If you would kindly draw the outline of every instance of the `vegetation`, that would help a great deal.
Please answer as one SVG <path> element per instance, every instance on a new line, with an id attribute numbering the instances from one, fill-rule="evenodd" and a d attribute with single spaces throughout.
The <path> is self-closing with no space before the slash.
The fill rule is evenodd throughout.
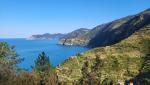
<path id="1" fill-rule="evenodd" d="M 79 85 L 94 85 L 92 84 L 99 85 L 101 82 L 101 72 L 102 68 L 101 70 L 102 64 L 102 63 L 101 59 L 97 56 L 96 57 L 95 62 L 93 66 L 92 66 L 90 71 L 89 67 L 90 68 L 89 63 L 90 62 L 86 61 L 83 66 L 81 72 L 82 70 L 82 77 L 80 78 L 78 83 L 76 84 Z"/>
<path id="2" fill-rule="evenodd" d="M 15 51 L 15 46 L 10 46 L 6 43 L 2 42 L 1 44 L 0 42 L 0 66 L 7 65 L 7 66 L 16 67 L 14 66 L 22 60 L 18 57 L 18 55 Z"/>
<path id="3" fill-rule="evenodd" d="M 54 69 L 49 60 L 49 56 L 48 58 L 44 52 L 42 52 L 39 56 L 35 62 L 35 66 L 34 69 L 36 77 L 40 78 L 39 79 L 39 83 L 38 81 L 39 85 L 57 85 L 58 84 L 57 81 L 57 77 L 54 71 Z"/>
<path id="4" fill-rule="evenodd" d="M 18 64 L 23 59 L 18 58 L 18 56 L 16 52 L 15 51 L 14 46 L 10 46 L 6 43 L 1 42 L 0 45 L 0 85 L 58 85 L 57 77 L 55 73 L 55 71 L 50 62 L 49 63 L 49 59 L 44 52 L 41 53 L 35 62 L 35 65 L 32 72 L 28 72 L 21 70 L 22 71 L 17 70 L 16 64 Z"/>
<path id="5" fill-rule="evenodd" d="M 149 63 L 150 43 L 150 27 L 148 26 L 147 26 L 136 32 L 132 35 L 126 39 L 121 41 L 122 42 L 113 45 L 104 47 L 96 48 L 93 49 L 84 53 L 85 54 L 78 55 L 70 59 L 65 62 L 59 67 L 57 69 L 58 74 L 58 78 L 60 82 L 67 82 L 67 85 L 81 84 L 82 85 L 100 85 L 98 84 L 107 85 L 111 85 L 113 82 L 113 84 L 122 83 L 120 84 L 127 82 L 131 80 L 135 81 L 139 83 L 144 82 L 149 83 L 150 75 L 148 75 L 149 73 Z M 148 85 L 150 84 L 146 84 L 144 85 Z"/>
<path id="6" fill-rule="evenodd" d="M 5 85 L 9 85 L 14 81 L 14 77 L 17 75 L 13 74 L 16 72 L 16 64 L 20 62 L 22 60 L 18 58 L 18 55 L 15 51 L 14 46 L 10 46 L 6 43 L 2 42 L 1 44 L 0 42 L 0 84 Z"/>
<path id="7" fill-rule="evenodd" d="M 134 80 L 138 82 L 137 83 L 141 84 L 142 85 L 150 85 L 150 54 L 147 54 L 144 58 L 143 56 L 143 61 L 141 69 L 140 74 L 135 77 Z"/>
<path id="8" fill-rule="evenodd" d="M 109 85 L 121 83 L 129 83 L 130 80 L 135 81 L 136 84 L 145 85 L 149 85 L 150 83 L 150 33 L 150 29 L 148 25 L 141 30 L 133 34 L 133 35 L 117 44 L 110 46 L 98 48 L 93 49 L 82 54 L 76 54 L 78 55 L 67 60 L 61 65 L 56 69 L 54 69 L 49 60 L 49 58 L 43 51 L 38 57 L 36 61 L 35 59 L 35 65 L 33 68 L 32 72 L 20 71 L 17 70 L 16 64 L 20 62 L 21 62 L 22 59 L 20 59 L 15 51 L 14 46 L 10 46 L 6 43 L 0 43 L 0 84 L 3 85 Z"/>
<path id="9" fill-rule="evenodd" d="M 89 42 L 95 46 L 99 46 L 108 44 L 112 44 L 112 41 L 114 45 L 96 48 L 95 48 L 82 54 L 77 54 L 76 56 L 72 57 L 65 61 L 65 62 L 55 69 L 51 64 L 49 60 L 49 58 L 43 51 L 38 57 L 36 61 L 35 59 L 35 65 L 33 68 L 32 72 L 27 72 L 23 70 L 19 71 L 17 69 L 16 64 L 20 63 L 22 59 L 19 58 L 17 53 L 15 52 L 15 48 L 14 46 L 10 46 L 6 43 L 2 42 L 0 42 L 0 84 L 3 85 L 111 85 L 122 84 L 126 83 L 127 84 L 131 82 L 135 84 L 136 85 L 150 85 L 150 21 L 149 23 L 150 18 L 149 9 L 135 16 L 123 18 L 123 22 L 122 19 L 103 25 L 101 25 L 99 29 L 99 27 L 95 28 L 97 32 L 101 27 L 101 29 L 106 27 L 107 32 L 106 35 L 111 32 L 110 28 L 113 28 L 114 32 L 113 37 L 109 37 L 107 36 L 104 38 L 108 39 L 103 41 L 99 40 L 95 42 L 101 34 L 98 34 L 98 36 L 94 38 L 94 41 Z M 120 35 L 120 29 L 123 30 Z M 94 33 L 95 35 L 95 31 L 90 34 L 92 35 Z M 115 44 L 116 42 L 120 41 L 119 43 Z M 139 31 L 135 31 L 139 29 L 141 29 Z M 127 36 L 132 35 L 129 37 Z M 105 31 L 104 34 L 105 36 Z"/>

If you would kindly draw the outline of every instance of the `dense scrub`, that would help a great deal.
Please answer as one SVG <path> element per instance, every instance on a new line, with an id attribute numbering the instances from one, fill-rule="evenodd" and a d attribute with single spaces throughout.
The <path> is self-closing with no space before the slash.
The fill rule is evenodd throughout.
<path id="1" fill-rule="evenodd" d="M 131 81 L 137 82 L 143 84 L 141 83 L 145 82 L 149 83 L 144 85 L 148 85 L 149 84 L 150 76 L 145 74 L 149 74 L 150 70 L 149 68 L 150 66 L 149 62 L 150 44 L 150 27 L 148 26 L 146 26 L 129 37 L 127 39 L 123 40 L 119 43 L 109 46 L 98 48 L 93 49 L 84 53 L 71 58 L 67 60 L 57 69 L 58 71 L 58 75 L 59 81 L 63 82 L 67 82 L 67 85 L 73 85 L 77 83 L 77 85 L 97 85 L 101 84 L 108 85 L 105 83 L 115 83 L 113 84 L 122 83 L 128 83 Z M 99 61 L 99 65 L 98 63 Z"/>

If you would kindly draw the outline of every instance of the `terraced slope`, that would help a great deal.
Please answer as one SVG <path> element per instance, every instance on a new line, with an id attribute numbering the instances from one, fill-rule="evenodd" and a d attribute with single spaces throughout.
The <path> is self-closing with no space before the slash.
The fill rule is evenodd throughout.
<path id="1" fill-rule="evenodd" d="M 85 62 L 89 62 L 89 71 L 91 71 L 93 64 L 94 66 L 96 56 L 99 56 L 103 63 L 103 65 L 101 68 L 102 70 L 100 71 L 101 75 L 102 75 L 101 80 L 103 80 L 107 78 L 113 79 L 117 82 L 119 81 L 123 82 L 126 80 L 130 79 L 139 74 L 139 70 L 141 65 L 141 57 L 150 52 L 150 25 L 148 25 L 143 27 L 138 31 L 137 31 L 134 33 L 129 37 L 116 44 L 109 46 L 97 48 L 95 48 L 82 54 L 78 54 L 78 55 L 71 58 L 67 60 L 57 68 L 57 72 L 59 80 L 60 81 L 64 83 L 64 85 L 73 85 L 74 82 L 78 82 L 79 80 L 82 76 L 82 69 L 83 65 Z M 117 60 L 117 66 L 114 66 L 116 62 Z M 130 73 L 131 75 L 128 74 Z"/>

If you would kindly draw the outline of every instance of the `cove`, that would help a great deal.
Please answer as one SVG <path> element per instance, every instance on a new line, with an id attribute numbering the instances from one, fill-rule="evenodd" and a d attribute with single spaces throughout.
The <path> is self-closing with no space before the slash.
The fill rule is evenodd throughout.
<path id="1" fill-rule="evenodd" d="M 47 55 L 48 56 L 49 56 L 50 61 L 54 67 L 55 66 L 56 66 L 62 63 L 67 59 L 72 56 L 76 55 L 77 53 L 81 53 L 86 51 L 90 49 L 88 48 L 77 46 L 67 46 L 59 45 L 58 43 L 58 39 L 46 40 L 27 40 L 23 38 L 11 38 L 9 39 L 0 39 L 0 42 L 6 42 L 10 45 L 12 45 L 16 46 L 16 51 L 19 55 L 19 57 L 24 58 L 24 62 L 23 60 L 20 64 L 16 65 L 20 68 L 26 69 L 29 70 L 33 69 L 30 67 L 33 66 L 34 66 L 34 62 L 37 58 L 40 53 L 44 51 Z"/>

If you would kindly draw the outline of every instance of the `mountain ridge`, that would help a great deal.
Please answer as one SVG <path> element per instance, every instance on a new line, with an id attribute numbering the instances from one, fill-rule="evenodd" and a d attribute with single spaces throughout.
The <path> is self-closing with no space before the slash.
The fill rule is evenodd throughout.
<path id="1" fill-rule="evenodd" d="M 59 43 L 63 45 L 73 45 L 70 43 L 63 43 L 66 42 L 72 42 L 73 40 L 69 41 L 71 40 L 68 40 L 74 38 L 74 40 L 77 38 L 84 35 L 90 31 L 90 29 L 85 28 L 81 28 L 79 29 L 78 29 L 66 34 L 65 36 L 60 39 Z M 78 43 L 78 41 L 75 42 Z M 80 44 L 82 44 L 81 42 Z M 75 44 L 75 43 L 74 42 L 74 44 Z"/>
<path id="2" fill-rule="evenodd" d="M 150 23 L 150 9 L 148 9 L 144 11 L 137 14 L 125 17 L 109 22 L 105 24 L 99 25 L 90 30 L 89 32 L 84 35 L 73 38 L 64 39 L 63 41 L 61 38 L 60 42 L 64 44 L 65 46 L 65 44 L 70 45 L 78 45 L 92 47 L 101 47 L 117 43 L 124 39 L 128 37 L 133 33 L 143 27 Z"/>
<path id="3" fill-rule="evenodd" d="M 62 38 L 65 34 L 57 33 L 53 34 L 48 33 L 42 34 L 33 35 L 26 39 L 29 40 L 45 40 L 54 39 L 58 39 Z"/>

